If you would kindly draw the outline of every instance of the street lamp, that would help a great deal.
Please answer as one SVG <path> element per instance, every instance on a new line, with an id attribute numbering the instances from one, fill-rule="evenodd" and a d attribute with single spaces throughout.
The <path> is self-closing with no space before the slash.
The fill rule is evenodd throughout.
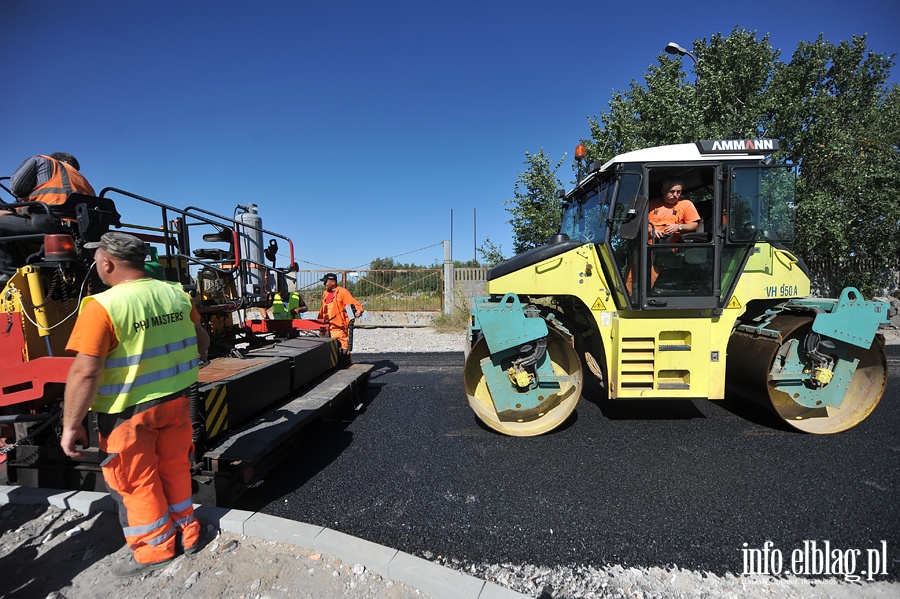
<path id="1" fill-rule="evenodd" d="M 698 65 L 698 61 L 695 56 L 686 49 L 674 42 L 670 42 L 664 49 L 666 53 L 674 55 L 684 56 L 687 55 L 694 61 L 695 69 Z"/>

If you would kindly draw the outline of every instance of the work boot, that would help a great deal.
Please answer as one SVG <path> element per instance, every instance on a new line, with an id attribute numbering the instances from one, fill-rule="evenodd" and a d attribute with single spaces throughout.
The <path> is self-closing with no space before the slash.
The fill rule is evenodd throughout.
<path id="1" fill-rule="evenodd" d="M 132 554 L 127 561 L 117 564 L 112 569 L 113 576 L 121 578 L 131 577 L 161 569 L 165 567 L 174 560 L 174 557 L 159 561 L 146 564 L 142 564 L 135 561 Z"/>
<path id="2" fill-rule="evenodd" d="M 207 545 L 210 540 L 210 536 L 205 529 L 201 529 L 199 537 L 195 544 L 187 547 L 183 547 L 182 542 L 182 536 L 180 530 L 176 539 L 176 556 L 180 550 L 186 556 L 191 556 L 200 551 L 203 547 Z"/>

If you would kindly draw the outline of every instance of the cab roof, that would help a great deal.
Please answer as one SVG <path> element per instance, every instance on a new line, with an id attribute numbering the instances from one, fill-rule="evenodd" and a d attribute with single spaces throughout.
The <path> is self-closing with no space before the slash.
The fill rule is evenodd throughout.
<path id="1" fill-rule="evenodd" d="M 624 163 L 703 161 L 717 161 L 726 158 L 730 160 L 751 160 L 758 161 L 765 155 L 779 149 L 778 141 L 769 139 L 742 139 L 740 140 L 706 140 L 693 143 L 652 147 L 621 154 L 606 162 L 601 168 L 601 172 L 606 171 L 615 164 Z"/>
<path id="2" fill-rule="evenodd" d="M 662 163 L 729 161 L 749 161 L 758 162 L 765 156 L 779 149 L 779 140 L 767 139 L 741 139 L 737 140 L 707 140 L 691 143 L 650 147 L 617 155 L 579 181 L 575 188 L 565 193 L 565 198 L 570 198 L 592 184 L 603 173 L 608 171 L 618 164 Z"/>

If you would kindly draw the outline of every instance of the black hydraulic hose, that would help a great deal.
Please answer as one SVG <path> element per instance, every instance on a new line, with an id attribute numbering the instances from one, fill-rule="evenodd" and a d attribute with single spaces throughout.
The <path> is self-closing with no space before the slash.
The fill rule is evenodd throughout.
<path id="1" fill-rule="evenodd" d="M 204 450 L 204 443 L 206 436 L 205 421 L 201 413 L 199 383 L 194 383 L 189 388 L 189 394 L 190 406 L 189 410 L 192 427 L 192 439 L 194 446 L 194 464 L 200 464 Z"/>

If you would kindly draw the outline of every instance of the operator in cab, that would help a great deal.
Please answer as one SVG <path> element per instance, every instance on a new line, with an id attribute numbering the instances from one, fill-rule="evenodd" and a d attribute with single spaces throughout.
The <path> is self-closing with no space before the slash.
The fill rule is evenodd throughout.
<path id="1" fill-rule="evenodd" d="M 678 242 L 682 233 L 696 232 L 702 219 L 693 203 L 688 199 L 682 197 L 684 186 L 683 181 L 679 179 L 665 179 L 661 186 L 661 196 L 651 199 L 648 205 L 648 243 L 653 243 L 658 240 L 662 244 L 667 238 L 671 238 L 672 242 Z M 654 286 L 660 274 L 656 264 L 651 263 L 650 280 L 650 289 Z M 632 291 L 632 272 L 629 268 L 626 278 L 625 285 L 629 295 Z"/>
<path id="2" fill-rule="evenodd" d="M 10 183 L 12 192 L 19 202 L 41 202 L 48 205 L 51 209 L 64 203 L 70 193 L 75 192 L 93 196 L 95 192 L 91 185 L 80 172 L 80 165 L 77 159 L 69 153 L 57 152 L 49 155 L 39 155 L 26 159 L 11 176 Z M 45 233 L 36 226 L 26 211 L 21 213 L 11 210 L 0 210 L 0 237 Z M 26 264 L 27 257 L 22 250 L 22 244 L 14 242 L 0 243 L 0 285 L 4 284 L 15 274 L 16 270 Z"/>
<path id="3" fill-rule="evenodd" d="M 701 218 L 693 203 L 688 199 L 682 198 L 683 188 L 683 182 L 678 179 L 668 179 L 663 182 L 661 189 L 662 196 L 650 200 L 648 207 L 649 232 L 651 241 L 674 235 L 696 231 L 699 227 Z"/>

